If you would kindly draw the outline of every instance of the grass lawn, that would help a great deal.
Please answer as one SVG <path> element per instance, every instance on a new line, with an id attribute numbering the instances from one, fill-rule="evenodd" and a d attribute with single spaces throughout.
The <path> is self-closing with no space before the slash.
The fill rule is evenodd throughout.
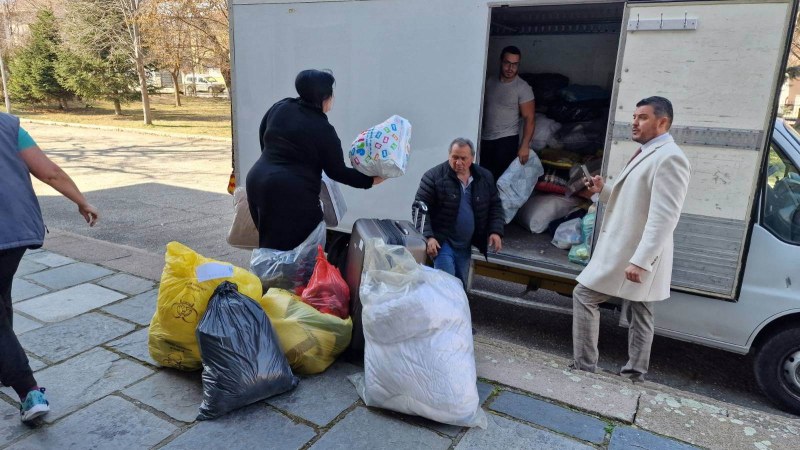
<path id="1" fill-rule="evenodd" d="M 153 118 L 153 125 L 144 125 L 141 103 L 135 102 L 122 106 L 122 116 L 115 116 L 112 102 L 98 101 L 90 102 L 88 109 L 83 102 L 70 102 L 69 109 L 65 111 L 53 106 L 15 104 L 12 110 L 14 114 L 24 118 L 41 120 L 156 130 L 166 132 L 225 137 L 231 137 L 230 101 L 225 98 L 211 98 L 181 97 L 182 107 L 174 106 L 174 94 L 150 95 Z"/>

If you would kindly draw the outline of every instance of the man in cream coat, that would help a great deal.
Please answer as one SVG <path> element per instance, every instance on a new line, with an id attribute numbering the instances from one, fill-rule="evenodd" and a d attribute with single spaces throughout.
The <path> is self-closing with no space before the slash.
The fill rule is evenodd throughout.
<path id="1" fill-rule="evenodd" d="M 678 222 L 689 182 L 691 169 L 689 161 L 668 132 L 673 120 L 673 105 L 664 97 L 650 97 L 639 101 L 633 119 L 632 140 L 642 144 L 613 183 L 605 181 L 599 176 L 584 180 L 591 192 L 599 193 L 600 201 L 606 205 L 603 220 L 589 264 L 577 278 L 578 284 L 573 291 L 573 368 L 592 372 L 597 371 L 599 323 L 599 304 L 615 297 L 630 301 L 631 317 L 628 342 L 629 359 L 619 374 L 635 381 L 642 381 L 648 369 L 654 330 L 653 303 L 669 298 L 673 257 L 673 232 Z"/>

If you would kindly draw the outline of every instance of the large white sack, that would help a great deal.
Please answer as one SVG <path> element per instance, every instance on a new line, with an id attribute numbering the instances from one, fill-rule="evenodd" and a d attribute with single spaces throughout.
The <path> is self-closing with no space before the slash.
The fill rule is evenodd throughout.
<path id="1" fill-rule="evenodd" d="M 360 292 L 364 333 L 366 341 L 364 363 L 365 372 L 363 377 L 350 377 L 366 405 L 424 417 L 438 422 L 461 426 L 475 426 L 486 427 L 487 418 L 479 403 L 470 311 L 467 298 L 460 280 L 444 272 L 417 264 L 410 252 L 402 246 L 390 246 L 377 238 L 366 242 L 363 277 Z"/>
<path id="2" fill-rule="evenodd" d="M 500 177 L 497 181 L 498 194 L 502 204 L 505 222 L 507 224 L 511 222 L 518 210 L 530 197 L 533 192 L 536 182 L 544 173 L 544 169 L 538 156 L 534 153 L 530 152 L 529 159 L 523 167 L 518 158 L 514 159 L 508 168 Z"/>
<path id="3" fill-rule="evenodd" d="M 349 154 L 351 163 L 354 168 L 365 175 L 386 178 L 400 177 L 405 173 L 408 163 L 410 152 L 411 125 L 409 121 L 395 114 L 385 121 L 361 133 L 353 143 Z"/>
<path id="4" fill-rule="evenodd" d="M 517 215 L 516 220 L 525 228 L 534 233 L 541 233 L 547 230 L 550 223 L 554 220 L 562 218 L 578 208 L 582 199 L 575 197 L 566 197 L 562 195 L 552 194 L 538 194 L 531 197 L 520 209 Z"/>
<path id="5" fill-rule="evenodd" d="M 561 128 L 561 124 L 543 114 L 535 114 L 535 125 L 534 134 L 532 138 L 530 148 L 536 150 L 541 150 L 548 146 L 548 141 L 550 141 Z"/>

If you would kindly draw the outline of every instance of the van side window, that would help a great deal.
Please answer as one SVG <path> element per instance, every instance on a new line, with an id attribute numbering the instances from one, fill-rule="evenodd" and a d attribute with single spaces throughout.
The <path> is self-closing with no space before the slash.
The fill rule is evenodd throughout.
<path id="1" fill-rule="evenodd" d="M 765 227 L 775 235 L 785 241 L 800 245 L 800 173 L 797 166 L 793 164 L 791 160 L 782 153 L 773 143 L 770 148 L 765 189 L 763 223 Z"/>

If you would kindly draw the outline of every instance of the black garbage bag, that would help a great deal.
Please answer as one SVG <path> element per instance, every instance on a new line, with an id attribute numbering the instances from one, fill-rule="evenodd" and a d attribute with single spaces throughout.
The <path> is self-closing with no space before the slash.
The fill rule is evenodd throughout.
<path id="1" fill-rule="evenodd" d="M 547 108 L 546 116 L 561 123 L 589 121 L 601 117 L 608 112 L 609 102 L 605 100 L 594 100 L 579 102 L 569 102 L 562 100 L 557 100 Z"/>
<path id="2" fill-rule="evenodd" d="M 207 420 L 221 416 L 231 411 L 293 389 L 300 382 L 293 374 L 269 319 L 260 305 L 253 300 L 239 292 L 235 284 L 226 281 L 219 285 L 212 296 L 207 309 L 196 330 L 203 368 L 202 378 L 203 388 L 203 399 L 197 420 Z"/>

